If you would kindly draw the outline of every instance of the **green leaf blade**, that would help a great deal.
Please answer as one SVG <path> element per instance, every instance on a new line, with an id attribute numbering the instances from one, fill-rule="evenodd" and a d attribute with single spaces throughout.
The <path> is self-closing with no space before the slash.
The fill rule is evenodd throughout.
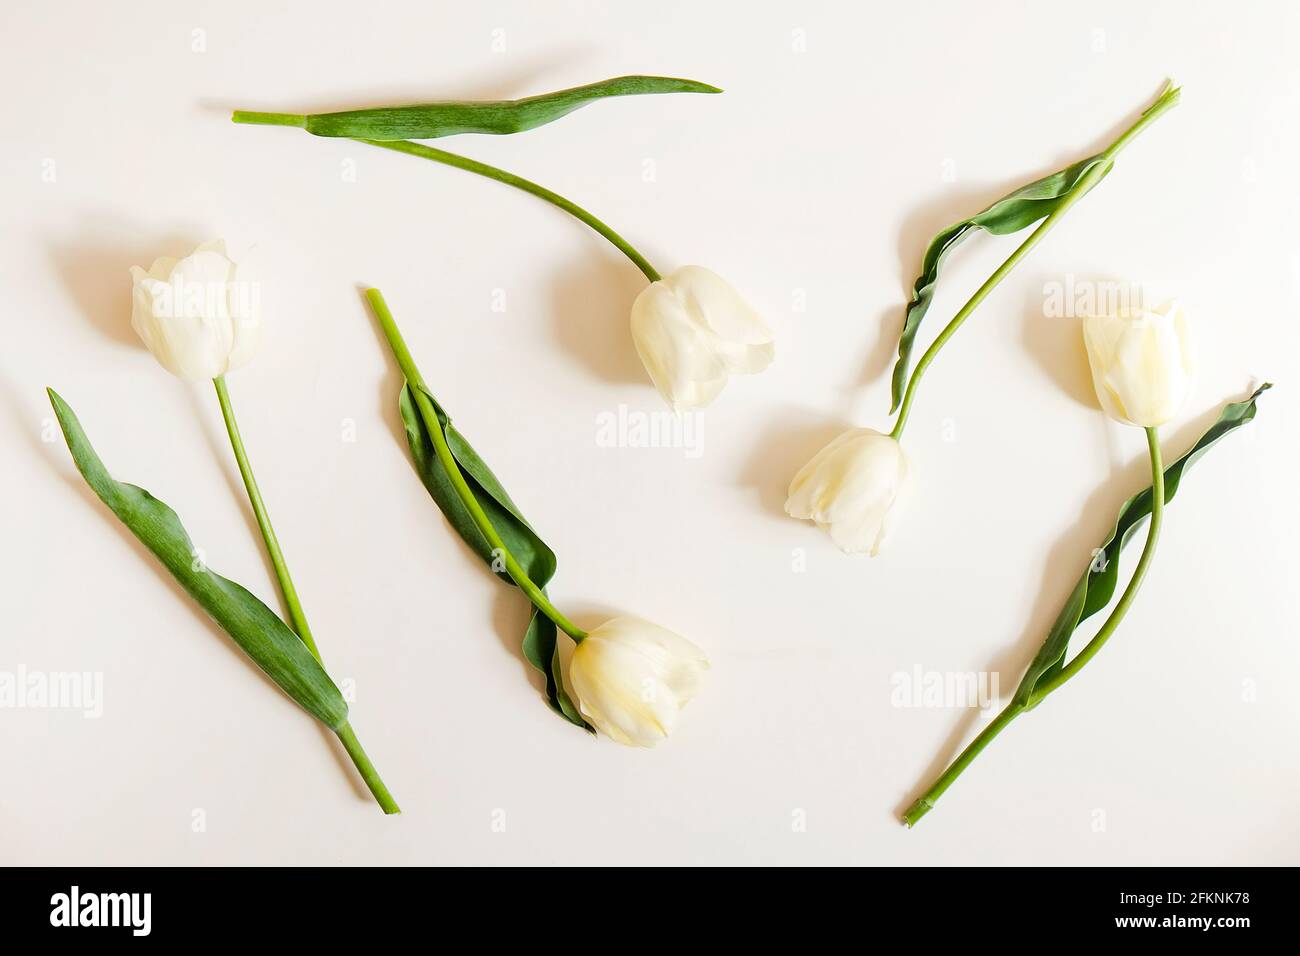
<path id="1" fill-rule="evenodd" d="M 1052 678 L 1063 666 L 1071 637 L 1081 623 L 1107 606 L 1118 587 L 1120 555 L 1135 532 L 1152 512 L 1153 490 L 1149 487 L 1128 499 L 1121 508 L 1115 524 L 1076 586 L 1024 676 L 1013 699 L 1015 705 L 1029 708 L 1034 693 L 1040 684 Z M 1244 401 L 1226 404 L 1217 419 L 1186 453 L 1164 470 L 1165 504 L 1174 500 L 1186 470 L 1225 435 L 1252 420 L 1257 412 L 1257 400 L 1272 384 L 1265 383 Z"/>
<path id="2" fill-rule="evenodd" d="M 258 666 L 297 704 L 333 731 L 347 723 L 348 707 L 337 687 L 298 636 L 269 607 L 240 585 L 219 575 L 195 559 L 194 545 L 174 510 L 142 488 L 114 480 L 87 437 L 75 413 L 53 389 L 47 391 L 76 466 L 91 489 L 166 568 L 180 585 Z"/>
<path id="3" fill-rule="evenodd" d="M 449 447 L 470 488 L 507 548 L 528 575 L 543 591 L 558 569 L 554 552 L 530 526 L 488 465 L 454 426 L 446 412 L 427 389 L 423 390 L 435 409 Z M 399 409 L 416 473 L 454 530 L 500 579 L 514 586 L 501 558 L 494 553 L 457 494 L 443 466 L 407 383 L 399 395 Z M 560 674 L 556 625 L 534 607 L 521 647 L 527 660 L 546 680 L 546 700 L 552 709 L 573 724 L 591 730 L 567 695 Z"/>
<path id="4" fill-rule="evenodd" d="M 623 76 L 577 87 L 515 100 L 485 101 L 445 101 L 406 106 L 385 107 L 306 115 L 305 129 L 314 135 L 386 141 L 430 139 L 470 133 L 504 135 L 527 131 L 555 121 L 584 106 L 602 99 L 626 96 L 677 93 L 720 93 L 721 89 L 689 79 L 647 76 Z"/>

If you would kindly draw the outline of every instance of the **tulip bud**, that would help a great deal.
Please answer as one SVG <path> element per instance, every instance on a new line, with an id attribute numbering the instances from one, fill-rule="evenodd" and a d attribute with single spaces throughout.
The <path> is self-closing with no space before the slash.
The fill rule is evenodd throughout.
<path id="1" fill-rule="evenodd" d="M 656 388 L 675 411 L 705 407 L 717 397 L 732 373 L 754 374 L 766 368 L 774 358 L 773 335 L 761 317 L 718 275 L 700 266 L 685 266 L 649 286 L 640 293 L 632 306 L 631 327 L 637 351 Z"/>
<path id="2" fill-rule="evenodd" d="M 132 266 L 133 290 L 132 326 L 156 359 L 169 371 L 182 378 L 193 380 L 213 379 L 247 363 L 256 351 L 260 318 L 255 287 L 237 278 L 238 266 L 227 257 L 224 241 L 215 240 L 202 244 L 189 256 L 180 260 L 164 257 L 156 260 L 148 271 Z"/>
<path id="3" fill-rule="evenodd" d="M 866 428 L 847 431 L 836 438 L 815 455 L 797 474 L 791 483 L 785 509 L 792 517 L 812 520 L 829 533 L 834 543 L 845 552 L 854 553 L 869 551 L 873 556 L 879 553 L 899 515 L 908 475 L 908 461 L 899 442 L 890 436 Z"/>
<path id="4" fill-rule="evenodd" d="M 602 733 L 619 743 L 632 746 L 651 747 L 670 734 L 684 705 L 698 692 L 708 663 L 702 650 L 680 636 L 647 621 L 631 617 L 615 617 L 589 632 L 574 650 L 570 665 L 570 680 L 583 715 Z"/>
<path id="5" fill-rule="evenodd" d="M 1191 344 L 1184 312 L 1179 304 L 1174 303 L 1160 310 L 1087 317 L 1083 323 L 1084 339 L 1097 396 L 1104 411 L 1117 421 L 1142 427 L 1157 427 L 1174 417 L 1189 395 L 1192 378 Z"/>

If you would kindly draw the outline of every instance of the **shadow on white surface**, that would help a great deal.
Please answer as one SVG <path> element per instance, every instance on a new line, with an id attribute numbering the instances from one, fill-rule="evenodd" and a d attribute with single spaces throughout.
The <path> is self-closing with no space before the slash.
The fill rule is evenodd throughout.
<path id="1" fill-rule="evenodd" d="M 876 339 L 868 346 L 864 360 L 859 385 L 865 387 L 873 384 L 880 378 L 890 375 L 897 357 L 898 341 L 902 330 L 908 299 L 906 293 L 898 302 L 882 310 L 876 321 L 868 326 L 867 331 L 875 329 Z M 886 398 L 886 404 L 880 410 L 882 423 L 888 410 Z"/>
<path id="2" fill-rule="evenodd" d="M 1049 317 L 1044 315 L 1043 281 L 1032 283 L 1027 290 L 1021 330 L 1021 345 L 1049 382 L 1079 405 L 1097 410 L 1097 402 L 1083 339 L 1081 318 L 1077 316 Z M 1075 281 L 1098 283 L 1113 281 L 1096 276 L 1077 277 Z"/>
<path id="3" fill-rule="evenodd" d="M 80 313 L 94 329 L 112 341 L 138 348 L 143 348 L 130 323 L 132 308 L 132 283 L 129 271 L 131 266 L 150 267 L 155 259 L 164 256 L 185 257 L 208 237 L 199 237 L 196 230 L 178 229 L 170 232 L 142 236 L 142 230 L 134 225 L 92 219 L 75 238 L 48 242 L 48 252 L 56 273 Z"/>
<path id="4" fill-rule="evenodd" d="M 630 329 L 631 306 L 636 297 L 646 286 L 646 278 L 601 239 L 593 235 L 592 255 L 574 263 L 557 274 L 553 281 L 552 306 L 550 319 L 555 340 L 564 351 L 575 358 L 586 370 L 603 382 L 615 384 L 641 384 L 652 387 L 635 348 Z M 579 224 L 573 223 L 575 228 L 586 229 Z"/>

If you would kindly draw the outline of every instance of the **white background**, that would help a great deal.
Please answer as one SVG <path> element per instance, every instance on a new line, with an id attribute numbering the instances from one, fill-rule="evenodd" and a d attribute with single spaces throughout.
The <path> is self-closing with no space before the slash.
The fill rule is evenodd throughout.
<path id="1" fill-rule="evenodd" d="M 1297 508 L 1300 252 L 1296 244 L 1300 18 L 1292 3 L 896 4 L 537 4 L 158 2 L 6 3 L 0 17 L 0 200 L 6 292 L 0 383 L 2 670 L 103 672 L 104 712 L 0 710 L 2 859 L 10 863 L 1051 864 L 1298 863 Z M 360 789 L 340 749 L 238 654 L 83 486 L 52 423 L 43 386 L 60 389 L 117 477 L 142 484 L 177 509 L 212 566 L 280 607 L 210 390 L 166 376 L 132 336 L 127 269 L 220 235 L 261 270 L 269 330 L 260 356 L 229 380 L 252 458 L 330 672 L 355 684 L 354 725 L 406 812 L 386 820 Z M 990 671 L 1008 695 L 1121 502 L 1147 479 L 1142 433 L 1107 422 L 1093 403 L 1076 321 L 1044 317 L 1044 288 L 1067 277 L 1150 281 L 1181 296 L 1201 336 L 1202 374 L 1184 416 L 1162 432 L 1172 460 L 1218 412 L 1265 378 L 1278 382 L 1253 425 L 1232 435 L 1186 476 L 1146 587 L 1118 635 L 1076 681 L 997 740 L 914 832 L 896 816 L 980 723 L 971 709 L 894 706 L 896 673 Z M 778 360 L 765 375 L 734 381 L 704 418 L 703 453 L 597 445 L 599 414 L 660 412 L 630 343 L 626 316 L 643 278 L 597 235 L 536 199 L 456 170 L 295 130 L 232 126 L 230 108 L 306 111 L 435 99 L 520 97 L 630 72 L 688 76 L 726 87 L 724 96 L 644 97 L 597 104 L 536 132 L 437 143 L 537 179 L 605 217 L 661 268 L 705 263 L 741 289 L 777 330 Z M 361 283 L 383 288 L 432 386 L 561 558 L 554 599 L 588 627 L 614 611 L 642 614 L 692 637 L 713 659 L 708 685 L 665 746 L 644 752 L 589 738 L 549 713 L 517 648 L 528 607 L 470 557 L 416 479 L 397 429 L 396 372 L 357 291 Z M 907 291 L 930 235 L 1018 185 L 1101 148 L 1151 100 L 1167 75 L 1184 84 L 1183 102 L 1124 152 L 1115 170 L 987 301 L 944 352 L 921 389 L 906 439 L 919 479 L 911 513 L 885 556 L 850 558 L 780 508 L 796 467 L 845 425 L 886 425 L 888 371 Z M 922 345 L 1018 241 L 982 237 L 950 258 Z"/>

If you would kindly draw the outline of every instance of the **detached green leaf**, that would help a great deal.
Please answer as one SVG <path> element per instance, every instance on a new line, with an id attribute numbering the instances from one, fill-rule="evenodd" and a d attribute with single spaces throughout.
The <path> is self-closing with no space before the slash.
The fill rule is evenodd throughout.
<path id="1" fill-rule="evenodd" d="M 88 440 L 75 413 L 52 388 L 47 391 L 75 463 L 88 485 L 130 530 L 161 562 L 179 583 L 255 663 L 302 708 L 335 732 L 347 722 L 348 708 L 341 693 L 301 640 L 272 610 L 242 586 L 211 571 L 195 558 L 194 546 L 174 510 L 142 488 L 114 480 Z"/>
<path id="2" fill-rule="evenodd" d="M 1050 679 L 1064 666 L 1066 653 L 1071 636 L 1083 621 L 1108 605 L 1115 592 L 1119 576 L 1119 559 L 1122 551 L 1137 528 L 1151 514 L 1153 489 L 1149 487 L 1127 500 L 1121 509 L 1115 525 L 1073 591 L 1021 682 L 1013 700 L 1016 705 L 1027 707 L 1038 685 Z M 1189 451 L 1164 471 L 1166 504 L 1174 499 L 1185 471 L 1223 436 L 1252 420 L 1256 414 L 1256 400 L 1272 385 L 1264 384 L 1246 400 L 1226 405 L 1218 418 Z"/>
<path id="3" fill-rule="evenodd" d="M 720 89 L 694 80 L 649 76 L 624 76 L 582 86 L 515 100 L 491 101 L 443 101 L 418 105 L 375 108 L 307 115 L 300 125 L 313 135 L 388 141 L 411 139 L 430 139 L 466 133 L 509 134 L 525 131 L 550 123 L 588 104 L 604 98 L 634 95 L 677 93 L 720 93 Z"/>
<path id="4" fill-rule="evenodd" d="M 520 564 L 529 578 L 544 590 L 558 569 L 555 555 L 530 526 L 489 467 L 453 425 L 444 409 L 427 389 L 423 392 L 432 401 L 449 447 L 471 490 L 509 551 Z M 405 384 L 399 398 L 399 408 L 416 471 L 439 508 L 460 537 L 483 559 L 500 579 L 514 586 L 500 554 L 494 553 L 457 494 L 436 453 L 432 439 L 414 401 L 409 384 Z M 547 701 L 555 711 L 575 725 L 590 729 L 565 691 L 561 677 L 556 625 L 535 608 L 521 646 L 530 664 L 545 676 Z"/>
<path id="5" fill-rule="evenodd" d="M 941 266 L 948 252 L 975 230 L 982 230 L 994 235 L 1005 235 L 1017 232 L 1051 214 L 1089 170 L 1102 163 L 1108 164 L 1102 178 L 1109 173 L 1113 161 L 1098 153 L 1050 175 L 1034 181 L 1001 198 L 978 214 L 948 227 L 933 237 L 924 255 L 921 274 L 916 280 L 899 341 L 898 359 L 893 372 L 891 414 L 899 406 L 906 386 L 914 343 L 920 324 L 932 302 Z"/>

